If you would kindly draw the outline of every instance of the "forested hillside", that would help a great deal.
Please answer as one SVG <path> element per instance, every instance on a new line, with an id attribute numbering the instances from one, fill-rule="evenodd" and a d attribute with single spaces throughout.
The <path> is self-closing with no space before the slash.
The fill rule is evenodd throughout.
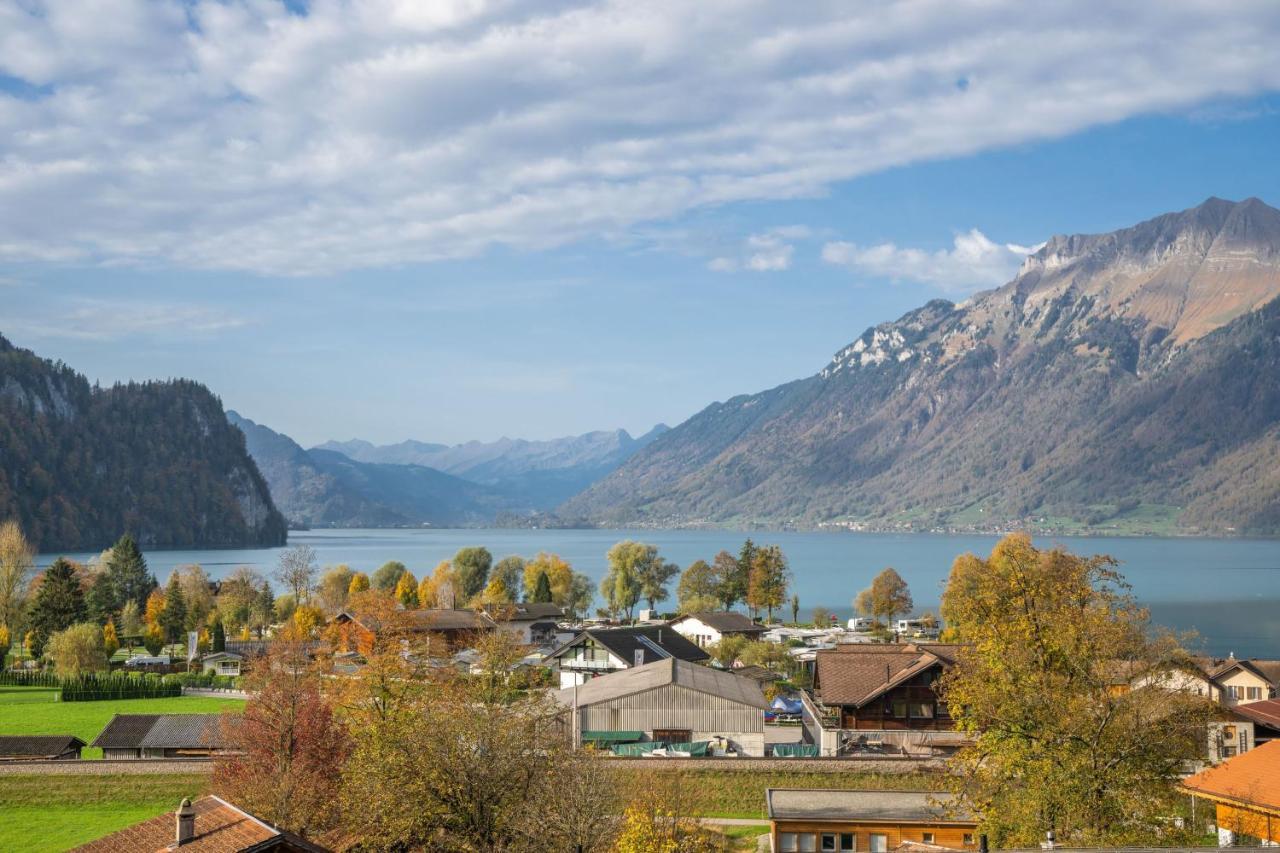
<path id="1" fill-rule="evenodd" d="M 265 483 L 246 450 L 243 435 L 228 423 L 219 400 L 206 387 L 188 380 L 121 384 L 101 390 L 64 364 L 43 359 L 0 336 L 0 518 L 15 518 L 39 550 L 95 550 L 107 546 L 125 532 L 131 532 L 144 547 L 222 547 L 284 544 L 286 523 L 273 504 Z"/>

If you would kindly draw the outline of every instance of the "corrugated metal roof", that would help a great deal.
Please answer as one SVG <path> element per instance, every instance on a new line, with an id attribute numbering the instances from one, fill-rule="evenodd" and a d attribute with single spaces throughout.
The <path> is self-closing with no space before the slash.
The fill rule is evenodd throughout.
<path id="1" fill-rule="evenodd" d="M 604 702 L 672 684 L 676 684 L 703 693 L 764 710 L 769 707 L 758 682 L 728 672 L 675 659 L 667 659 L 638 667 L 633 667 L 595 678 L 577 688 L 577 703 L 579 707 Z M 574 704 L 574 688 L 559 691 L 557 699 L 568 707 Z"/>
<path id="2" fill-rule="evenodd" d="M 220 714 L 188 714 L 184 715 L 163 715 L 157 718 L 151 728 L 143 738 L 140 747 L 148 748 L 216 747 L 223 745 Z"/>
<path id="3" fill-rule="evenodd" d="M 0 735 L 0 755 L 15 756 L 29 756 L 36 757 L 62 754 L 76 747 L 85 747 L 85 743 L 77 737 L 70 735 Z"/>

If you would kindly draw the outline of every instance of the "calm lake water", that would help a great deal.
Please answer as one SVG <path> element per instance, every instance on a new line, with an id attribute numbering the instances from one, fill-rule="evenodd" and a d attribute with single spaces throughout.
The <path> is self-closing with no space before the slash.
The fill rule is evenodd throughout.
<path id="1" fill-rule="evenodd" d="M 1203 652 L 1280 659 L 1280 541 L 1130 538 L 1040 538 L 1037 545 L 1061 544 L 1079 554 L 1105 553 L 1117 558 L 1137 597 L 1151 608 L 1155 621 L 1181 631 L 1197 630 Z M 629 537 L 657 545 L 664 556 L 684 566 L 699 558 L 709 560 L 722 548 L 736 553 L 746 534 L 732 531 L 434 529 L 430 530 L 321 530 L 291 533 L 290 544 L 308 544 L 316 550 L 322 566 L 344 563 L 369 573 L 389 559 L 400 559 L 419 577 L 466 545 L 485 545 L 497 559 L 512 553 L 528 557 L 539 551 L 555 552 L 598 581 L 606 572 L 605 552 L 615 542 Z M 789 560 L 803 615 L 821 605 L 847 617 L 852 597 L 886 566 L 894 566 L 909 583 L 919 610 L 935 609 L 953 559 L 964 551 L 987 555 L 998 537 L 913 534 L 758 532 L 750 534 L 756 542 L 780 544 Z M 152 551 L 147 553 L 148 564 L 162 583 L 173 567 L 197 562 L 215 579 L 244 564 L 270 575 L 281 549 L 244 550 Z M 41 555 L 42 566 L 57 555 Z"/>

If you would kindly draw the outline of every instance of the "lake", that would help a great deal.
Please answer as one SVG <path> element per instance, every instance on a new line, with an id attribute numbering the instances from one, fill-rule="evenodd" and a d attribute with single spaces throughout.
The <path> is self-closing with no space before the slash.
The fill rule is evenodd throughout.
<path id="1" fill-rule="evenodd" d="M 1044 537 L 1036 545 L 1060 544 L 1079 554 L 1107 553 L 1121 561 L 1120 568 L 1139 599 L 1151 608 L 1154 621 L 1180 631 L 1198 631 L 1201 650 L 1224 656 L 1280 658 L 1280 540 Z M 409 530 L 319 530 L 290 533 L 290 545 L 307 544 L 316 550 L 321 566 L 344 564 L 369 573 L 391 558 L 401 560 L 419 577 L 466 545 L 485 545 L 497 559 L 512 553 L 528 557 L 541 550 L 557 553 L 597 581 L 606 573 L 605 553 L 614 542 L 629 538 L 656 544 L 665 557 L 684 566 L 699 558 L 709 560 L 722 548 L 736 553 L 747 533 L 723 530 L 567 530 L 417 529 Z M 789 560 L 793 576 L 792 590 L 799 595 L 803 615 L 822 605 L 846 617 L 852 598 L 885 566 L 895 567 L 911 587 L 918 610 L 935 609 L 953 559 L 964 551 L 987 555 L 998 536 L 829 532 L 752 532 L 755 542 L 780 544 Z M 215 579 L 244 564 L 270 575 L 281 549 L 151 551 L 145 556 L 162 584 L 173 567 L 197 562 Z M 76 559 L 87 560 L 95 554 L 75 554 Z M 56 555 L 41 555 L 44 566 Z"/>

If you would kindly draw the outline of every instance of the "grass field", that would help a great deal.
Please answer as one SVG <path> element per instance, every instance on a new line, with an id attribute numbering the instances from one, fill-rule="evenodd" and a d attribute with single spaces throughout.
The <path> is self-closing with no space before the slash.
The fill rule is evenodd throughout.
<path id="1" fill-rule="evenodd" d="M 112 700 L 92 702 L 58 702 L 56 690 L 41 688 L 0 686 L 0 734 L 72 734 L 90 744 L 115 714 L 132 713 L 201 713 L 243 708 L 243 700 L 197 697 L 181 697 L 153 699 Z M 100 749 L 87 748 L 82 755 L 86 758 L 101 758 Z M 9 849 L 0 845 L 0 850 Z"/>
<path id="2" fill-rule="evenodd" d="M 0 776 L 0 850 L 45 853 L 65 850 L 137 822 L 174 809 L 184 796 L 197 796 L 205 792 L 209 782 L 208 774 L 148 776 L 130 775 L 30 775 Z"/>

